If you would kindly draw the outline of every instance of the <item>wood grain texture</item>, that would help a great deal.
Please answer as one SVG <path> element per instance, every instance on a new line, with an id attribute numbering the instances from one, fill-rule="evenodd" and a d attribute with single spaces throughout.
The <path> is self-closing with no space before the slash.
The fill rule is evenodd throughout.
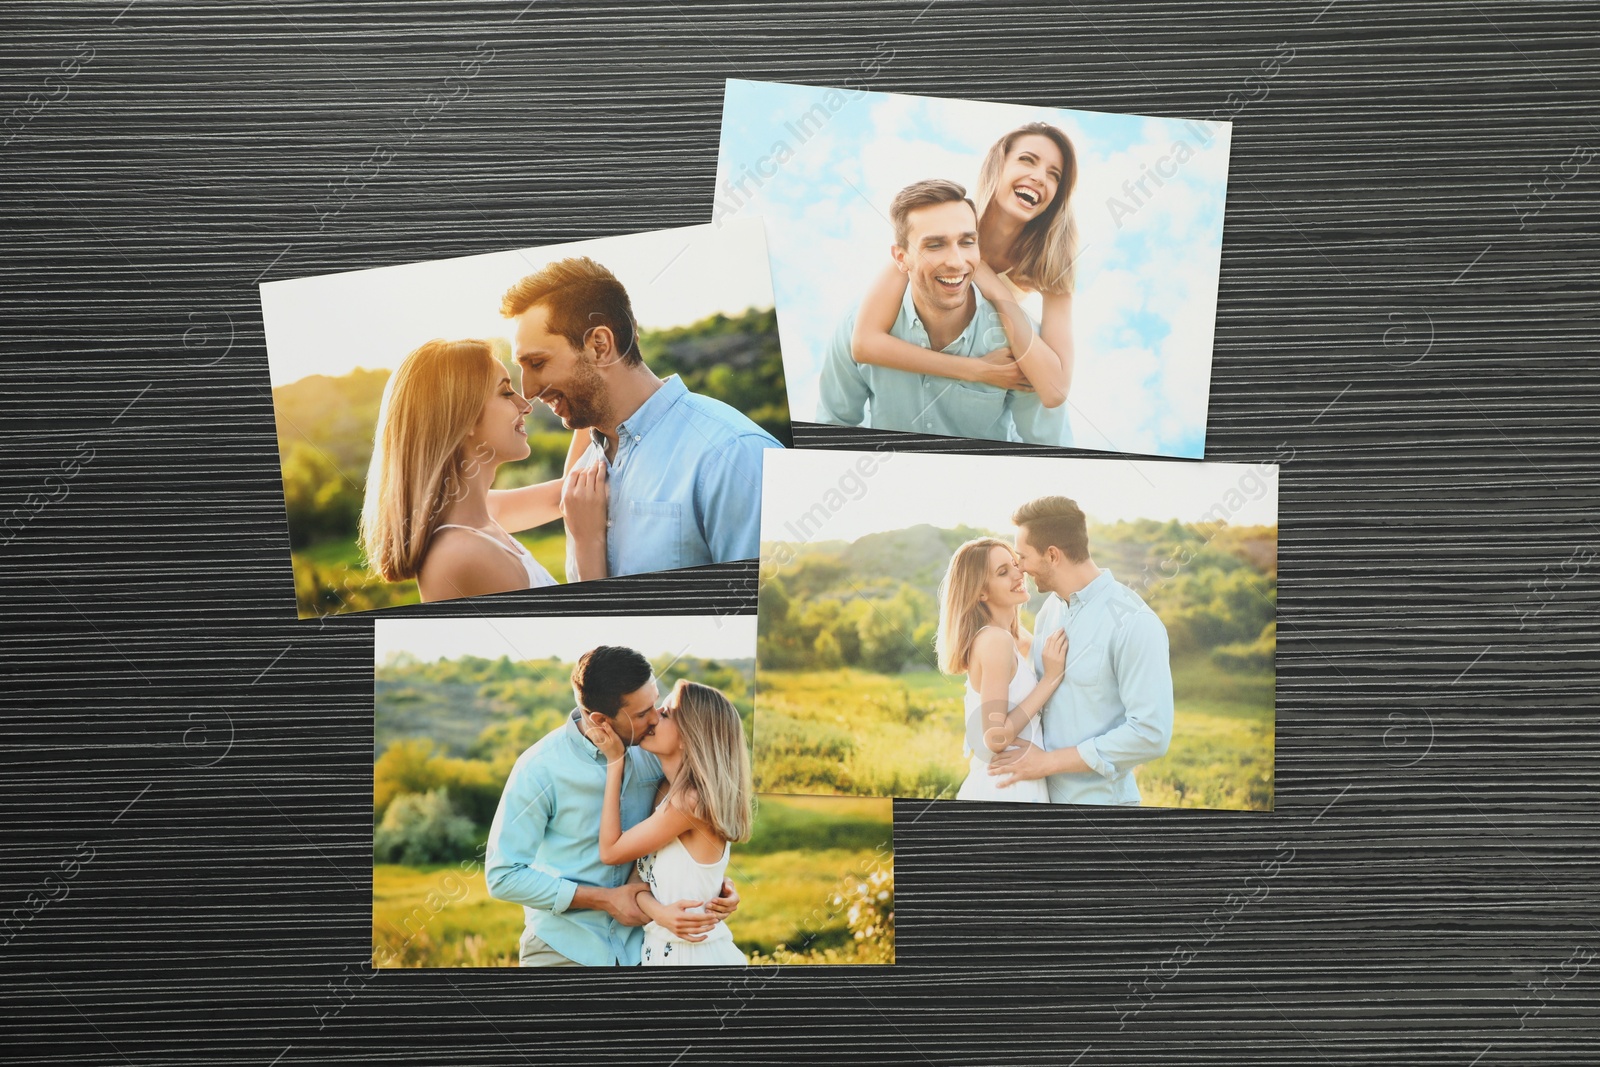
<path id="1" fill-rule="evenodd" d="M 1600 55 L 1594 4 L 1281 2 L 739 3 L 16 2 L 0 10 L 4 310 L 0 317 L 0 523 L 0 635 L 4 658 L 4 912 L 55 894 L 0 947 L 7 1053 L 25 1063 L 677 1064 L 1593 1064 L 1596 1060 L 1596 879 L 1600 848 L 1595 695 L 1600 676 L 1596 174 L 1595 76 Z M 371 618 L 296 622 L 256 281 L 708 222 L 725 76 L 841 85 L 882 44 L 893 51 L 871 89 L 1173 116 L 1212 117 L 1281 44 L 1294 56 L 1235 117 L 1208 448 L 1211 459 L 1286 462 L 1282 481 L 1277 813 L 1272 815 L 897 804 L 899 965 L 892 969 L 721 974 L 363 973 L 370 888 Z M 452 605 L 446 613 L 751 612 L 753 563 Z M 881 435 L 799 426 L 804 447 L 860 447 Z M 897 448 L 951 449 L 951 442 L 895 437 Z M 394 156 L 375 176 L 359 177 L 378 147 Z M 461 94 L 461 62 L 490 51 Z"/>

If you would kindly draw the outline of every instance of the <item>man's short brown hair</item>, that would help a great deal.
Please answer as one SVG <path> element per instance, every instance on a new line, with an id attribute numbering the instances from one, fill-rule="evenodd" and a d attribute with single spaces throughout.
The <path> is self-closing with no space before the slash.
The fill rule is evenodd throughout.
<path id="1" fill-rule="evenodd" d="M 1075 501 L 1063 496 L 1046 496 L 1029 502 L 1021 506 L 1012 517 L 1013 524 L 1025 531 L 1026 541 L 1038 551 L 1054 544 L 1071 562 L 1080 563 L 1089 559 L 1089 553 L 1085 514 Z"/>
<path id="2" fill-rule="evenodd" d="M 501 314 L 507 318 L 515 318 L 536 305 L 544 305 L 548 310 L 550 332 L 563 337 L 575 348 L 582 348 L 588 333 L 597 326 L 605 326 L 611 331 L 619 356 L 624 363 L 638 364 L 643 361 L 637 345 L 637 330 L 627 291 L 609 270 L 588 257 L 574 257 L 552 263 L 516 283 L 502 297 Z"/>
<path id="3" fill-rule="evenodd" d="M 973 210 L 975 221 L 977 213 L 973 202 L 967 197 L 965 188 L 956 182 L 942 179 L 931 179 L 914 183 L 901 190 L 891 203 L 890 214 L 896 245 L 901 248 L 907 248 L 909 214 L 917 209 L 955 201 L 965 202 Z"/>
<path id="4" fill-rule="evenodd" d="M 644 686 L 654 674 L 651 664 L 639 651 L 622 646 L 600 646 L 583 654 L 576 663 L 571 675 L 571 681 L 582 710 L 595 712 L 614 719 L 620 710 L 625 697 Z"/>

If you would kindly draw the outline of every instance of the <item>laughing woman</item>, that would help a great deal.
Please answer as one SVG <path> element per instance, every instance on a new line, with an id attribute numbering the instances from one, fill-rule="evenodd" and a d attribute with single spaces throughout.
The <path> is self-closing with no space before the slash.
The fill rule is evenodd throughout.
<path id="1" fill-rule="evenodd" d="M 568 576 L 575 581 L 605 576 L 606 487 L 604 465 L 573 471 L 564 478 L 512 490 L 491 490 L 499 465 L 528 458 L 530 451 L 523 420 L 532 407 L 512 386 L 509 375 L 487 342 L 431 340 L 407 356 L 388 383 L 381 408 L 360 526 L 360 544 L 371 567 L 387 582 L 416 578 L 423 602 L 554 585 L 555 580 L 511 534 L 565 518 L 567 536 L 577 546 L 578 575 Z"/>
<path id="2" fill-rule="evenodd" d="M 1032 391 L 1019 392 L 1012 405 L 1013 419 L 1024 442 L 1045 445 L 1072 445 L 1072 435 L 1065 408 L 1073 373 L 1072 302 L 1077 235 L 1070 200 L 1078 173 L 1072 142 L 1062 130 L 1047 123 L 1033 121 L 1009 132 L 989 149 L 980 167 L 975 200 L 981 261 L 972 277 L 977 289 L 1001 314 L 1008 348 Z M 909 282 L 893 263 L 883 271 L 862 302 L 852 337 L 852 354 L 857 361 L 922 374 L 970 380 L 973 370 L 969 359 L 927 349 L 889 335 Z"/>

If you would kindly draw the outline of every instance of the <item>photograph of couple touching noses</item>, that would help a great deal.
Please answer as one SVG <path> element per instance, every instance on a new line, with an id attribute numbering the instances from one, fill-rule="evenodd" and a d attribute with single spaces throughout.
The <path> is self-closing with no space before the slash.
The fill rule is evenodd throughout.
<path id="1" fill-rule="evenodd" d="M 794 450 L 769 459 L 768 484 L 787 488 L 764 496 L 754 741 L 756 782 L 762 791 L 978 801 L 1271 810 L 1273 802 L 1277 554 L 1276 467 L 1044 457 Z"/>
<path id="2" fill-rule="evenodd" d="M 549 249 L 500 253 L 268 283 L 262 293 L 297 600 L 301 617 L 490 594 L 755 558 L 764 452 L 785 447 L 791 436 L 762 224 L 752 220 L 607 238 Z"/>
<path id="3" fill-rule="evenodd" d="M 362 518 L 362 544 L 374 568 L 386 581 L 416 579 L 422 601 L 441 600 L 557 584 L 555 577 L 510 535 L 563 519 L 566 533 L 566 578 L 571 582 L 750 558 L 758 549 L 758 515 L 751 492 L 760 486 L 763 450 L 782 447 L 774 437 L 726 403 L 690 392 L 676 376 L 663 381 L 644 363 L 627 291 L 609 270 L 590 258 L 560 260 L 523 279 L 505 293 L 500 311 L 514 323 L 515 382 L 484 341 L 429 342 L 409 355 L 396 372 L 382 407 Z M 492 489 L 499 466 L 529 457 L 526 418 L 535 402 L 543 403 L 574 436 L 562 477 L 515 489 Z"/>

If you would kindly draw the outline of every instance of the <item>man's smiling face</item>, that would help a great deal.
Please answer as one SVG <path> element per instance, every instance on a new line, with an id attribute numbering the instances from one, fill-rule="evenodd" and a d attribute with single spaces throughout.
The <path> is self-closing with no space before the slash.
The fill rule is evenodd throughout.
<path id="1" fill-rule="evenodd" d="M 608 421 L 610 410 L 609 389 L 590 352 L 573 346 L 564 336 L 549 331 L 549 308 L 535 304 L 516 318 L 514 349 L 520 373 L 520 390 L 527 399 L 543 401 L 560 419 L 567 429 L 594 427 Z"/>
<path id="2" fill-rule="evenodd" d="M 915 305 L 926 312 L 957 310 L 966 306 L 971 297 L 972 274 L 979 260 L 976 216 L 971 206 L 962 199 L 916 208 L 906 215 L 906 247 L 894 246 L 893 253 L 895 260 L 907 274 Z"/>
<path id="3" fill-rule="evenodd" d="M 1018 527 L 1015 535 L 1014 544 L 1019 565 L 1022 572 L 1032 578 L 1036 587 L 1042 592 L 1050 590 L 1055 568 L 1050 559 L 1051 550 L 1047 548 L 1042 552 L 1028 540 L 1026 527 Z"/>

